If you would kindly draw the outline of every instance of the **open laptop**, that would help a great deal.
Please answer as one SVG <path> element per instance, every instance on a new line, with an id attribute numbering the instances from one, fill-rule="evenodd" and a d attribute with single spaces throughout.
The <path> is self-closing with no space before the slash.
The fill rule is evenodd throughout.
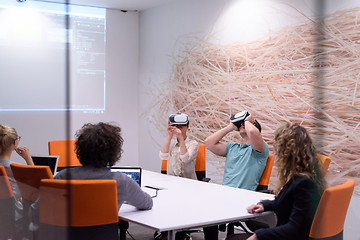
<path id="1" fill-rule="evenodd" d="M 144 191 L 150 195 L 152 197 L 158 196 L 157 195 L 157 191 L 156 189 L 147 187 L 148 186 L 143 187 L 141 183 L 142 173 L 142 169 L 141 167 L 131 166 L 112 166 L 110 169 L 111 172 L 121 172 L 125 174 L 130 178 L 134 180 L 142 189 Z"/>
<path id="2" fill-rule="evenodd" d="M 129 166 L 131 167 L 117 166 L 112 166 L 110 169 L 111 172 L 121 172 L 125 174 L 132 179 L 141 187 L 141 181 L 142 171 L 141 167 L 135 167 Z"/>
<path id="3" fill-rule="evenodd" d="M 32 158 L 35 166 L 36 165 L 45 166 L 49 166 L 50 169 L 53 175 L 55 175 L 57 172 L 57 168 L 59 156 L 54 156 L 51 155 L 47 156 L 32 156 Z"/>

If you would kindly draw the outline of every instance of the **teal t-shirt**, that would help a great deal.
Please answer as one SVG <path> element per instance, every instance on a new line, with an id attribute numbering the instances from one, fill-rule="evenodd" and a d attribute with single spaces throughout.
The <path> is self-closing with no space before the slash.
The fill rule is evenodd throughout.
<path id="1" fill-rule="evenodd" d="M 269 153 L 269 149 L 268 145 L 264 140 L 264 149 L 262 152 L 258 152 L 252 148 L 250 144 L 243 145 L 236 143 L 226 143 L 227 150 L 225 156 L 226 158 L 223 181 L 223 185 L 251 190 L 256 190 L 261 176 L 266 165 L 267 160 Z"/>

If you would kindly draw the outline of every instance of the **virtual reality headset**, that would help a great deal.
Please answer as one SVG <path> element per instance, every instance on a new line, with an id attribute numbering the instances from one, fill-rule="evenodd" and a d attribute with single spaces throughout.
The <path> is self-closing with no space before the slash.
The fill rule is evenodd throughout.
<path id="1" fill-rule="evenodd" d="M 188 119 L 188 115 L 184 114 L 171 114 L 169 117 L 169 121 L 171 125 L 187 125 L 189 121 Z"/>
<path id="2" fill-rule="evenodd" d="M 240 128 L 241 125 L 244 124 L 244 121 L 246 117 L 250 115 L 247 111 L 242 111 L 238 113 L 232 116 L 231 116 L 230 120 L 236 127 Z"/>

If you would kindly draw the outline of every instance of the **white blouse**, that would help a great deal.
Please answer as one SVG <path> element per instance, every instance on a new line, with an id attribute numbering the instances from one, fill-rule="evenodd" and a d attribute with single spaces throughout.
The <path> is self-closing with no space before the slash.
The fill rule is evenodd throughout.
<path id="1" fill-rule="evenodd" d="M 197 154 L 199 146 L 198 142 L 194 140 L 190 140 L 188 136 L 185 140 L 187 151 L 184 155 L 180 155 L 180 145 L 176 138 L 176 137 L 171 140 L 168 153 L 162 153 L 160 150 L 159 157 L 163 160 L 167 160 L 167 174 L 188 178 L 193 179 L 197 179 L 195 171 L 195 166 Z"/>

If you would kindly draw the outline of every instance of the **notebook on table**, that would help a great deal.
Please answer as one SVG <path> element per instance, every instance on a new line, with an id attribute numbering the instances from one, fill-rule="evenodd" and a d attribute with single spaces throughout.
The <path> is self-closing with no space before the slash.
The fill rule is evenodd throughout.
<path id="1" fill-rule="evenodd" d="M 32 157 L 34 164 L 34 165 L 45 166 L 49 166 L 50 169 L 53 175 L 55 175 L 57 172 L 57 168 L 59 156 L 54 156 L 51 155 L 47 156 L 32 156 Z"/>

